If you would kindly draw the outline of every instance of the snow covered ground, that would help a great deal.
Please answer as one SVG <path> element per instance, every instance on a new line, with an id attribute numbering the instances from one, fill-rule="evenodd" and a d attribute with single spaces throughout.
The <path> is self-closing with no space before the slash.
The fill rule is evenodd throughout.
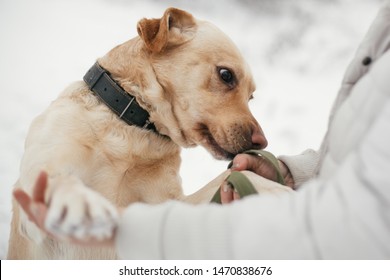
<path id="1" fill-rule="evenodd" d="M 187 10 L 199 18 L 212 21 L 234 40 L 251 66 L 257 85 L 257 91 L 251 105 L 252 110 L 265 132 L 269 142 L 268 150 L 276 154 L 296 154 L 309 147 L 317 149 L 327 126 L 327 115 L 341 80 L 343 72 L 377 11 L 381 1 L 353 0 L 300 0 L 296 1 L 280 0 L 200 0 L 196 1 L 116 0 L 0 0 L 0 74 L 1 84 L 0 123 L 0 259 L 5 258 L 9 227 L 12 184 L 17 180 L 19 163 L 23 152 L 23 143 L 31 120 L 45 108 L 68 83 L 79 80 L 98 57 L 103 55 L 112 47 L 136 35 L 136 22 L 143 17 L 160 17 L 167 7 L 173 6 Z M 183 165 L 181 170 L 185 192 L 192 193 L 226 168 L 227 163 L 216 161 L 201 148 L 183 150 Z"/>

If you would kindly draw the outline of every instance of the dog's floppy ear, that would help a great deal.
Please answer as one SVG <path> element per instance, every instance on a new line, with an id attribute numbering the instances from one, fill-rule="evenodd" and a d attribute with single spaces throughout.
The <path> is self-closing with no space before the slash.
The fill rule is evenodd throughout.
<path id="1" fill-rule="evenodd" d="M 163 51 L 166 47 L 179 45 L 193 38 L 196 30 L 196 22 L 193 16 L 185 11 L 174 8 L 168 8 L 161 19 L 143 19 L 138 22 L 137 29 L 139 35 L 143 40 L 147 48 L 153 52 L 157 53 Z"/>

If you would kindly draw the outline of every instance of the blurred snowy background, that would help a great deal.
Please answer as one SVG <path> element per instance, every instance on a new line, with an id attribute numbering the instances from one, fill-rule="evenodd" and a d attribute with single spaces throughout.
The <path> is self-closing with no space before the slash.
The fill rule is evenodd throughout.
<path id="1" fill-rule="evenodd" d="M 144 0 L 0 0 L 0 77 L 1 81 L 0 126 L 0 259 L 4 259 L 6 253 L 11 207 L 11 189 L 18 176 L 19 163 L 23 152 L 23 143 L 30 123 L 35 116 L 45 109 L 66 85 L 75 80 L 80 80 L 95 60 L 116 45 L 136 35 L 136 22 L 142 18 L 160 18 L 166 8 L 172 6 L 187 10 L 198 18 L 213 22 L 234 40 L 251 66 L 257 86 L 255 98 L 251 103 L 251 109 L 261 125 L 269 141 L 269 150 L 276 154 L 297 154 L 309 147 L 317 149 L 327 126 L 327 116 L 346 67 L 381 4 L 381 0 L 298 0 L 294 1 L 282 0 L 184 0 L 168 1 Z M 185 193 L 192 193 L 216 176 L 226 168 L 227 162 L 216 161 L 201 148 L 183 150 L 183 163 L 181 171 Z"/>

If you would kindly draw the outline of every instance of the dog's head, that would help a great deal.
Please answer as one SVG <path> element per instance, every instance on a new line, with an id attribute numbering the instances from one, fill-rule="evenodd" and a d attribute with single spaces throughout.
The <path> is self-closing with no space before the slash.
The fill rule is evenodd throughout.
<path id="1" fill-rule="evenodd" d="M 202 145 L 217 158 L 229 159 L 238 153 L 251 148 L 265 148 L 267 142 L 259 125 L 249 110 L 248 103 L 256 88 L 249 68 L 234 43 L 220 30 L 208 22 L 196 20 L 190 13 L 173 8 L 166 10 L 161 19 L 142 19 L 137 26 L 139 37 L 129 41 L 114 49 L 99 62 L 113 74 L 125 89 L 135 94 L 140 104 L 148 110 L 159 132 L 166 135 L 183 147 Z"/>

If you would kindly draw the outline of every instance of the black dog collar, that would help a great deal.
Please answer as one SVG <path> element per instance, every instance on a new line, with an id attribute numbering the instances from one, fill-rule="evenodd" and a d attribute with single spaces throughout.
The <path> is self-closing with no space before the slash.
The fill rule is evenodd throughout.
<path id="1" fill-rule="evenodd" d="M 149 113 L 139 105 L 134 96 L 131 95 L 123 89 L 110 77 L 109 72 L 104 69 L 96 62 L 88 71 L 83 78 L 90 90 L 91 90 L 114 112 L 129 125 L 135 125 L 142 128 L 156 131 L 154 124 L 149 121 Z"/>

